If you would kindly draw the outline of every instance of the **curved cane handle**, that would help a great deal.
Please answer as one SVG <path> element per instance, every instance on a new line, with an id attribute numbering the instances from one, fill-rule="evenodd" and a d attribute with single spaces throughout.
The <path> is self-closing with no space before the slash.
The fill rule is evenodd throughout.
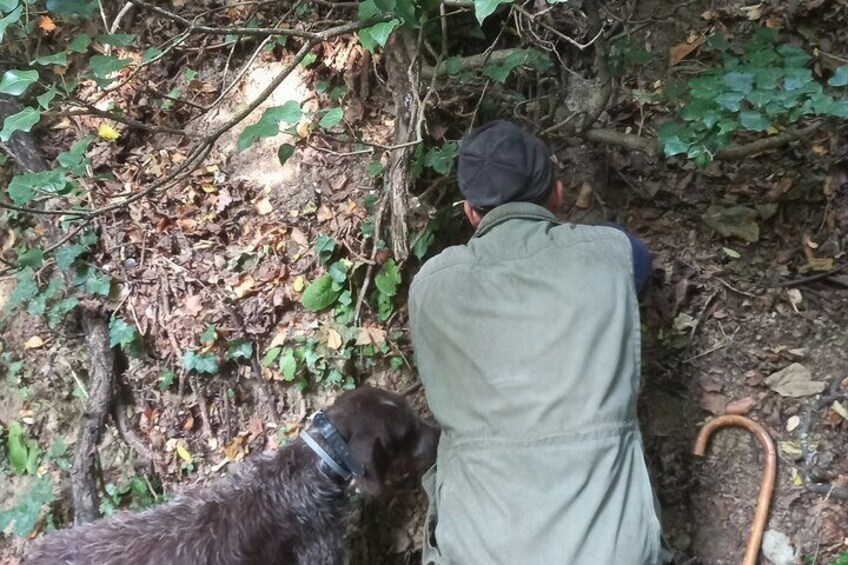
<path id="1" fill-rule="evenodd" d="M 747 565 L 756 565 L 767 520 L 776 477 L 776 454 L 773 440 L 765 429 L 758 423 L 745 417 L 736 415 L 724 415 L 716 418 L 707 423 L 699 432 L 693 451 L 694 455 L 701 457 L 705 454 L 708 442 L 712 433 L 718 428 L 736 426 L 745 428 L 753 433 L 757 438 L 765 451 L 765 467 L 758 498 L 756 510 L 742 564 Z"/>

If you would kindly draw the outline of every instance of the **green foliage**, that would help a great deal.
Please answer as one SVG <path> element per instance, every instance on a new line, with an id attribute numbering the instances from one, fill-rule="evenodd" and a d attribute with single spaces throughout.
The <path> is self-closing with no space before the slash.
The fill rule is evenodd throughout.
<path id="1" fill-rule="evenodd" d="M 8 510 L 0 512 L 0 532 L 4 531 L 12 525 L 12 534 L 21 537 L 27 537 L 34 531 L 45 510 L 54 501 L 53 484 L 49 474 L 35 479 L 29 491 L 19 496 L 14 506 Z"/>
<path id="2" fill-rule="evenodd" d="M 359 38 L 361 43 L 364 48 L 373 53 L 377 47 L 384 47 L 390 35 L 401 23 L 399 19 L 395 18 L 387 22 L 382 22 L 378 23 L 373 26 L 364 29 L 359 32 Z"/>
<path id="3" fill-rule="evenodd" d="M 330 307 L 334 303 L 341 293 L 341 289 L 337 288 L 330 274 L 324 274 L 312 282 L 305 290 L 301 298 L 301 303 L 306 310 L 312 312 L 318 312 Z"/>
<path id="4" fill-rule="evenodd" d="M 142 352 L 142 347 L 140 335 L 134 325 L 130 325 L 122 319 L 117 317 L 112 317 L 109 322 L 110 342 L 110 347 L 120 346 L 128 356 L 137 358 L 141 356 Z"/>
<path id="5" fill-rule="evenodd" d="M 278 159 L 281 165 L 285 165 L 288 160 L 294 155 L 295 151 L 295 147 L 290 144 L 282 144 L 278 149 Z"/>
<path id="6" fill-rule="evenodd" d="M 198 353 L 197 351 L 189 350 L 184 352 L 182 359 L 183 367 L 188 371 L 195 371 L 201 374 L 214 374 L 219 371 L 219 367 L 217 358 L 215 354 L 211 352 Z"/>
<path id="7" fill-rule="evenodd" d="M 23 7 L 20 5 L 4 16 L 0 18 L 0 43 L 2 43 L 8 28 L 19 21 L 23 12 Z"/>
<path id="8" fill-rule="evenodd" d="M 803 49 L 790 45 L 776 45 L 777 33 L 764 27 L 757 31 L 753 39 L 745 45 L 741 57 L 735 54 L 725 40 L 713 38 L 707 44 L 721 56 L 721 66 L 689 80 L 688 89 L 678 120 L 664 124 L 658 131 L 658 138 L 667 156 L 685 155 L 701 166 L 708 164 L 716 152 L 730 143 L 737 132 L 744 131 L 760 133 L 780 130 L 794 125 L 806 118 L 824 116 L 848 118 L 848 102 L 842 92 L 828 92 L 807 66 L 812 58 Z M 848 82 L 848 72 L 838 69 L 829 82 L 831 88 Z"/>
<path id="9" fill-rule="evenodd" d="M 396 295 L 402 280 L 399 269 L 393 258 L 384 263 L 374 279 L 377 292 L 378 312 L 379 318 L 384 321 L 388 319 L 393 310 L 392 298 Z"/>
<path id="10" fill-rule="evenodd" d="M 243 360 L 250 360 L 253 354 L 253 345 L 251 341 L 246 338 L 238 338 L 227 343 L 227 358 L 234 361 Z"/>
<path id="11" fill-rule="evenodd" d="M 552 68 L 553 64 L 549 54 L 535 49 L 517 49 L 510 53 L 502 63 L 492 63 L 485 66 L 483 70 L 483 75 L 496 82 L 504 83 L 515 69 L 522 67 L 526 67 L 541 72 L 546 72 Z"/>
<path id="12" fill-rule="evenodd" d="M 202 344 L 206 345 L 210 345 L 214 343 L 217 339 L 216 324 L 208 324 L 205 330 L 201 335 L 200 340 Z"/>
<path id="13" fill-rule="evenodd" d="M 330 260 L 336 248 L 336 243 L 332 238 L 324 234 L 319 234 L 316 240 L 314 247 L 315 251 L 318 255 L 319 259 L 324 263 Z"/>
<path id="14" fill-rule="evenodd" d="M 15 204 L 22 206 L 26 205 L 34 199 L 39 192 L 46 193 L 60 194 L 64 192 L 68 182 L 64 172 L 60 169 L 53 170 L 34 173 L 27 173 L 16 175 L 10 182 L 8 186 L 8 194 Z"/>
<path id="15" fill-rule="evenodd" d="M 498 6 L 512 2 L 512 0 L 474 0 L 474 11 L 478 22 L 482 25 L 483 21 L 489 16 L 494 13 Z"/>
<path id="16" fill-rule="evenodd" d="M 41 112 L 34 108 L 26 107 L 18 113 L 9 116 L 4 119 L 2 130 L 0 130 L 0 141 L 4 142 L 8 142 L 13 133 L 17 131 L 29 132 L 34 125 L 40 121 L 41 117 Z"/>
<path id="17" fill-rule="evenodd" d="M 274 137 L 280 133 L 280 123 L 291 124 L 295 124 L 301 120 L 303 113 L 299 103 L 295 101 L 289 101 L 283 105 L 266 109 L 260 119 L 256 123 L 246 127 L 239 136 L 237 143 L 237 151 L 243 151 L 259 139 Z"/>
<path id="18" fill-rule="evenodd" d="M 89 65 L 95 78 L 99 80 L 108 82 L 109 76 L 123 69 L 132 63 L 132 59 L 122 59 L 117 57 L 105 55 L 94 55 L 89 60 Z"/>
<path id="19" fill-rule="evenodd" d="M 8 70 L 3 75 L 2 79 L 0 79 L 0 93 L 15 96 L 19 96 L 25 92 L 31 84 L 35 83 L 39 77 L 38 71 L 34 70 Z"/>
<path id="20" fill-rule="evenodd" d="M 414 255 L 420 260 L 422 260 L 435 240 L 437 230 L 439 225 L 436 220 L 431 220 L 422 231 L 417 234 L 414 239 L 412 249 Z"/>
<path id="21" fill-rule="evenodd" d="M 33 439 L 27 438 L 23 427 L 18 421 L 10 421 L 7 432 L 7 454 L 11 469 L 16 474 L 21 475 L 28 474 L 32 475 L 36 473 L 41 458 L 42 452 L 37 442 Z"/>
<path id="22" fill-rule="evenodd" d="M 155 496 L 151 492 L 147 482 L 143 477 L 135 476 L 130 478 L 124 477 L 116 484 L 109 482 L 104 487 L 105 495 L 101 500 L 99 509 L 104 516 L 110 516 L 123 507 L 127 507 L 131 510 L 137 510 L 151 506 L 156 502 Z"/>
<path id="23" fill-rule="evenodd" d="M 161 372 L 159 382 L 159 389 L 164 392 L 172 387 L 176 379 L 176 374 L 172 369 L 166 369 Z"/>
<path id="24" fill-rule="evenodd" d="M 440 147 L 431 147 L 424 156 L 424 165 L 430 168 L 441 175 L 449 175 L 458 157 L 459 147 L 458 143 L 451 141 L 447 141 Z"/>
<path id="25" fill-rule="evenodd" d="M 319 121 L 318 126 L 323 129 L 330 129 L 342 122 L 345 113 L 341 107 L 336 107 L 326 111 Z"/>

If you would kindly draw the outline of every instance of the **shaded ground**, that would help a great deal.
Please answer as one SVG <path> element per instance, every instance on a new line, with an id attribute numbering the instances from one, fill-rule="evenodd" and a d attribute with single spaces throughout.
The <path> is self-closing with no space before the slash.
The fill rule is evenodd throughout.
<path id="1" fill-rule="evenodd" d="M 755 440 L 735 430 L 718 433 L 705 462 L 695 462 L 689 451 L 700 424 L 736 400 L 769 431 L 780 447 L 779 475 L 769 527 L 787 535 L 800 557 L 817 555 L 819 564 L 845 550 L 848 516 L 845 502 L 806 492 L 800 484 L 800 426 L 793 427 L 793 415 L 803 418 L 814 397 L 787 398 L 767 387 L 765 377 L 795 362 L 805 365 L 814 380 L 829 384 L 848 377 L 848 334 L 843 330 L 848 308 L 848 278 L 840 274 L 784 287 L 785 283 L 817 272 L 801 272 L 816 259 L 845 263 L 848 198 L 842 136 L 826 130 L 811 140 L 758 158 L 696 170 L 682 161 L 671 162 L 551 138 L 573 204 L 562 218 L 575 221 L 618 220 L 643 237 L 654 252 L 656 273 L 643 305 L 643 389 L 640 406 L 648 452 L 670 542 L 686 563 L 727 564 L 740 562 L 764 461 Z M 200 380 L 178 370 L 183 350 L 200 347 L 200 334 L 212 323 L 223 339 L 247 334 L 262 352 L 304 334 L 326 341 L 335 327 L 329 317 L 306 313 L 299 305 L 298 279 L 313 280 L 324 268 L 313 247 L 320 234 L 333 235 L 341 253 L 353 260 L 369 257 L 371 243 L 359 230 L 370 219 L 380 182 L 366 168 L 381 152 L 341 156 L 354 147 L 317 134 L 282 168 L 275 159 L 278 140 L 235 155 L 233 138 L 223 141 L 204 169 L 163 197 L 140 203 L 101 226 L 103 242 L 96 258 L 122 283 L 112 305 L 136 323 L 148 344 L 150 358 L 132 364 L 123 377 L 132 427 L 156 456 L 150 489 L 159 496 L 184 484 L 212 480 L 233 462 L 295 436 L 305 417 L 336 393 L 314 385 L 304 395 L 273 366 L 258 379 L 247 364 L 226 364 L 220 374 Z M 28 361 L 20 384 L 0 389 L 0 422 L 21 419 L 45 447 L 73 439 L 87 360 L 75 325 L 53 334 L 33 318 L 21 314 L 2 333 L 3 348 Z M 603 120 L 616 128 L 654 126 L 666 109 L 641 106 L 630 93 L 685 70 L 667 70 L 663 55 L 691 32 L 726 27 L 742 35 L 753 24 L 735 3 L 690 2 L 674 19 L 649 20 L 659 12 L 655 3 L 641 3 L 633 14 L 636 40 L 657 56 L 651 65 L 628 73 Z M 362 88 L 350 44 L 328 45 L 319 70 L 301 72 L 271 105 L 296 97 L 316 106 L 329 103 L 329 94 L 315 94 L 319 79 L 353 87 L 344 102 L 356 137 L 388 145 L 393 121 L 384 87 Z M 424 506 L 420 491 L 411 489 L 380 505 L 362 505 L 363 526 L 354 536 L 357 564 L 412 562 Z M 813 415 L 811 441 L 820 457 L 814 473 L 820 481 L 848 483 L 848 423 L 830 408 Z M 172 139 L 157 139 L 149 146 L 129 144 L 122 154 L 122 177 L 143 185 L 182 157 Z M 839 26 L 842 4 L 761 4 L 762 20 L 774 15 L 800 35 L 814 25 Z M 120 485 L 148 471 L 110 424 L 100 450 L 105 481 Z M 432 128 L 451 140 L 466 129 L 445 108 L 469 117 L 479 94 L 457 87 L 459 94 L 434 113 Z M 760 231 L 755 244 L 717 233 L 712 218 L 738 205 L 756 212 L 745 221 Z M 354 378 L 402 391 L 417 380 L 406 365 L 392 369 L 386 358 Z M 221 112 L 222 119 L 257 92 L 282 62 L 269 54 Z M 45 469 L 59 480 L 53 514 L 60 525 L 68 516 L 67 484 L 60 465 L 53 460 Z M 400 312 L 381 324 L 366 305 L 364 326 L 402 333 L 406 324 L 402 296 L 395 301 Z M 29 479 L 2 478 L 0 508 L 10 506 L 13 494 L 27 491 Z M 215 81 L 227 57 L 222 51 L 205 60 L 201 80 Z M 455 197 L 450 176 L 424 199 L 444 205 Z M 1 559 L 20 554 L 24 541 L 3 537 Z M 513 100 L 480 111 L 483 118 L 512 114 Z M 51 158 L 69 143 L 61 130 L 46 142 Z M 844 39 L 834 35 L 822 49 L 848 56 Z M 410 357 L 404 336 L 391 341 L 399 357 Z M 416 229 L 427 219 L 427 205 L 412 209 Z M 45 338 L 45 346 L 27 350 L 24 345 L 34 334 Z M 99 141 L 100 164 L 107 163 L 113 148 Z M 161 386 L 167 369 L 177 369 L 173 386 Z M 176 446 L 192 454 L 189 470 Z M 443 243 L 457 238 L 444 228 L 439 234 Z M 119 504 L 147 503 L 127 495 Z M 411 262 L 404 278 L 410 280 L 416 266 Z M 412 397 L 424 409 L 421 394 Z"/>

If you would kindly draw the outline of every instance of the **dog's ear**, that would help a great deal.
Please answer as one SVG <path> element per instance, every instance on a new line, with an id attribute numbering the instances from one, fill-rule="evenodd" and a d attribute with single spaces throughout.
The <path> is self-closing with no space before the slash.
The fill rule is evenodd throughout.
<path id="1" fill-rule="evenodd" d="M 351 451 L 362 461 L 365 471 L 364 476 L 355 479 L 354 484 L 362 491 L 371 496 L 379 496 L 384 492 L 387 469 L 389 462 L 389 456 L 379 436 L 370 434 L 365 437 L 353 437 L 350 443 Z"/>

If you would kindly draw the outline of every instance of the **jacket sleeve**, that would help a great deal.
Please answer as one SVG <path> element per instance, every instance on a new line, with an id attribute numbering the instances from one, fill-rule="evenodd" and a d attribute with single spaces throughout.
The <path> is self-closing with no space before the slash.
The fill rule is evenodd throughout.
<path id="1" fill-rule="evenodd" d="M 631 244 L 633 260 L 634 278 L 637 292 L 641 293 L 647 284 L 652 270 L 652 256 L 647 247 L 641 240 L 621 226 L 611 222 L 606 222 L 601 225 L 612 227 L 621 231 L 627 236 Z"/>

